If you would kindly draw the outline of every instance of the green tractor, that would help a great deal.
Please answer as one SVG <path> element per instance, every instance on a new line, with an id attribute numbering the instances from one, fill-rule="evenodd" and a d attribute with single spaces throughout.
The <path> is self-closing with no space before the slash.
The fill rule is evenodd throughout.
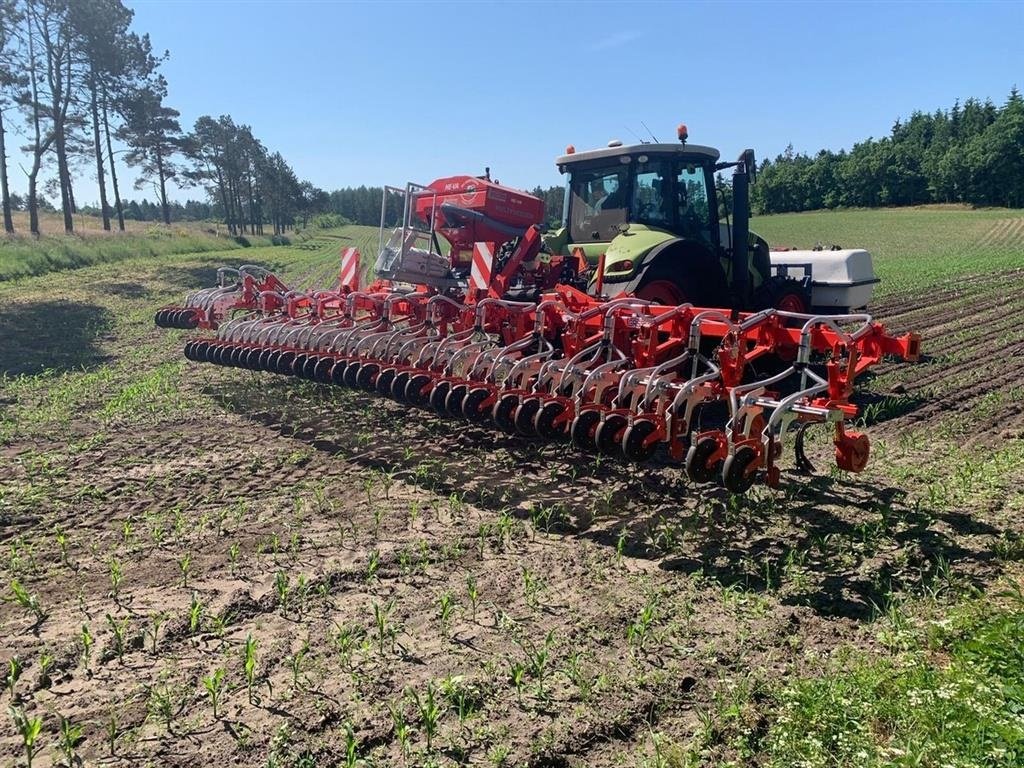
<path id="1" fill-rule="evenodd" d="M 585 257 L 591 272 L 590 291 L 612 296 L 622 292 L 661 304 L 674 305 L 688 302 L 698 306 L 756 310 L 772 307 L 795 312 L 844 312 L 867 305 L 874 282 L 870 255 L 865 251 L 784 251 L 772 254 L 765 240 L 750 231 L 749 187 L 756 173 L 753 150 L 745 150 L 737 162 L 721 162 L 718 149 L 687 143 L 686 126 L 679 126 L 679 144 L 645 143 L 629 146 L 613 140 L 604 148 L 577 153 L 572 146 L 556 161 L 560 171 L 568 176 L 562 227 L 544 238 L 549 252 Z M 716 173 L 732 168 L 732 215 L 722 215 Z"/>

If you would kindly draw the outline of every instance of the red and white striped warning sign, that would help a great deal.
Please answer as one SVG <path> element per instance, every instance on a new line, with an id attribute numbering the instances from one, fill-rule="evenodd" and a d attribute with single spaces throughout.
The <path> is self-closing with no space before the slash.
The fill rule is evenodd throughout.
<path id="1" fill-rule="evenodd" d="M 470 287 L 483 290 L 487 289 L 490 283 L 494 244 L 485 242 L 474 243 L 472 259 Z"/>
<path id="2" fill-rule="evenodd" d="M 342 249 L 341 256 L 340 286 L 355 290 L 359 290 L 359 268 L 360 256 L 359 252 L 356 248 L 350 247 Z"/>

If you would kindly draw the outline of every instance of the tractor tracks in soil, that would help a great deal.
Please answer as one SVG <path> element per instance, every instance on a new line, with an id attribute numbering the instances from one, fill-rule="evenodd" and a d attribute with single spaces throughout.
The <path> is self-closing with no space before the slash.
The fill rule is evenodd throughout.
<path id="1" fill-rule="evenodd" d="M 1021 351 L 1024 340 L 1024 296 L 1011 293 L 1009 287 L 1024 279 L 1024 270 L 1016 270 L 980 278 L 963 278 L 942 292 L 911 297 L 903 301 L 888 300 L 877 307 L 877 315 L 888 327 L 916 331 L 921 335 L 924 360 L 916 365 L 885 364 L 876 368 L 875 377 L 897 380 L 896 394 L 919 398 L 919 405 L 877 425 L 878 434 L 895 434 L 914 428 L 934 426 L 951 418 L 973 416 L 968 442 L 993 442 L 1020 423 L 1021 383 L 1024 379 L 1024 356 Z M 979 401 L 986 398 L 992 402 L 992 408 L 979 408 Z"/>

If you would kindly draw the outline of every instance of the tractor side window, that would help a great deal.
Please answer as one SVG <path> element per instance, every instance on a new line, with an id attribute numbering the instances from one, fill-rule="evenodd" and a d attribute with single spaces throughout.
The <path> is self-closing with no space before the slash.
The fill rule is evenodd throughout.
<path id="1" fill-rule="evenodd" d="M 680 233 L 686 237 L 712 243 L 709 207 L 705 171 L 702 166 L 686 164 L 679 167 L 676 180 L 678 197 L 678 220 Z"/>
<path id="2" fill-rule="evenodd" d="M 671 197 L 671 176 L 666 163 L 661 161 L 640 164 L 636 170 L 633 192 L 632 221 L 658 227 L 670 227 L 672 220 Z"/>
<path id="3" fill-rule="evenodd" d="M 574 171 L 570 185 L 570 233 L 573 242 L 610 241 L 617 233 L 619 225 L 627 222 L 626 178 L 627 170 L 621 166 L 616 168 Z"/>

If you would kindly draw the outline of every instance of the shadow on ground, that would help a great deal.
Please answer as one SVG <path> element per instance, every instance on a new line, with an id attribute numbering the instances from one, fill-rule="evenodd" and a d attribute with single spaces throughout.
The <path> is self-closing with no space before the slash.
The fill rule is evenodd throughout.
<path id="1" fill-rule="evenodd" d="M 105 307 L 87 303 L 66 301 L 43 301 L 27 303 L 7 303 L 0 311 L 0 375 L 35 374 L 47 369 L 61 372 L 69 370 L 95 367 L 106 359 L 98 345 L 100 337 L 112 327 L 113 316 Z"/>
<path id="2" fill-rule="evenodd" d="M 725 589 L 775 594 L 782 603 L 811 607 L 817 614 L 869 621 L 899 596 L 941 589 L 953 580 L 980 588 L 997 576 L 1002 566 L 994 551 L 997 541 L 1020 537 L 960 513 L 925 508 L 900 489 L 855 478 L 785 476 L 783 491 L 732 496 L 719 487 L 691 485 L 680 466 L 668 463 L 641 466 L 583 456 L 561 444 L 544 444 L 449 420 L 360 392 L 324 388 L 237 372 L 246 378 L 208 387 L 207 393 L 254 423 L 365 468 L 393 472 L 396 477 L 439 495 L 458 494 L 478 507 L 498 514 L 506 509 L 537 527 L 589 539 L 632 556 L 656 561 L 662 570 L 698 574 Z"/>

